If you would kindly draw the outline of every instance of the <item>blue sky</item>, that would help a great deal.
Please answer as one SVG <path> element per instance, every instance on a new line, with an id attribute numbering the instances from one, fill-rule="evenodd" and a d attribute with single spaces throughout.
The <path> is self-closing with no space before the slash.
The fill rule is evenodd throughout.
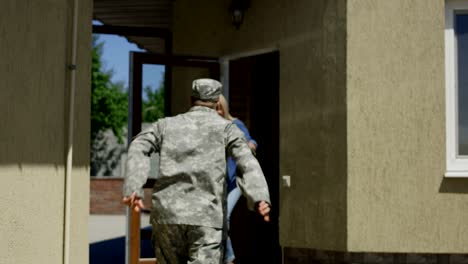
<path id="1" fill-rule="evenodd" d="M 129 51 L 136 51 L 145 52 L 145 50 L 140 49 L 134 44 L 129 42 L 124 38 L 116 35 L 100 34 L 95 34 L 99 36 L 98 42 L 104 42 L 102 58 L 105 70 L 109 70 L 112 69 L 114 73 L 112 79 L 113 82 L 124 81 L 126 87 L 128 87 L 129 73 Z M 164 74 L 164 66 L 160 65 L 153 65 L 147 64 L 143 66 L 143 86 L 150 86 L 154 89 L 158 88 Z M 93 22 L 93 24 L 100 24 L 97 22 Z"/>

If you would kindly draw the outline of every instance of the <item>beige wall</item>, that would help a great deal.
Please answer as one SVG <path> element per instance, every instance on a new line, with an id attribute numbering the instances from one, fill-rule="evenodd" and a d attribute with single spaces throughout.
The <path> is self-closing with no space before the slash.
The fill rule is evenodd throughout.
<path id="1" fill-rule="evenodd" d="M 205 78 L 210 75 L 209 69 L 205 68 L 183 67 L 174 66 L 172 69 L 172 91 L 171 98 L 173 99 L 174 103 L 171 104 L 171 111 L 172 115 L 174 115 L 186 112 L 191 106 L 191 90 L 190 88 L 194 79 Z"/>
<path id="2" fill-rule="evenodd" d="M 231 24 L 228 8 L 230 1 L 199 1 L 179 0 L 174 3 L 174 53 L 179 54 L 214 56 L 223 56 L 265 48 L 277 48 L 280 53 L 280 173 L 291 175 L 292 179 L 291 189 L 281 189 L 281 205 L 272 205 L 280 210 L 280 237 L 282 245 L 289 246 L 344 250 L 346 246 L 346 149 L 345 32 L 346 2 L 338 0 L 332 1 L 311 1 L 307 0 L 295 1 L 282 0 L 276 1 L 261 0 L 253 1 L 251 8 L 247 11 L 244 23 L 238 31 Z M 178 99 L 174 97 L 173 104 L 177 104 Z"/>
<path id="3" fill-rule="evenodd" d="M 445 160 L 445 102 L 444 73 L 444 0 L 389 1 L 385 0 L 348 0 L 347 96 L 348 130 L 348 164 L 349 168 L 348 185 L 348 246 L 351 251 L 412 252 L 466 252 L 468 241 L 468 211 L 466 207 L 468 186 L 466 180 L 444 180 Z"/>
<path id="4" fill-rule="evenodd" d="M 0 118 L 1 122 L 0 137 L 0 177 L 3 181 L 0 185 L 0 211 L 1 233 L 0 248 L 1 263 L 62 263 L 63 247 L 65 165 L 68 116 L 68 72 L 66 68 L 68 61 L 70 49 L 72 1 L 60 0 L 38 1 L 23 1 L 7 0 L 0 3 L 0 77 L 1 81 L 0 98 Z M 89 199 L 89 175 L 88 171 L 89 141 L 89 89 L 91 20 L 92 2 L 88 0 L 80 0 L 79 43 L 79 55 L 77 77 L 74 153 L 74 166 L 72 186 L 71 263 L 86 263 L 88 259 L 88 240 L 86 231 Z"/>

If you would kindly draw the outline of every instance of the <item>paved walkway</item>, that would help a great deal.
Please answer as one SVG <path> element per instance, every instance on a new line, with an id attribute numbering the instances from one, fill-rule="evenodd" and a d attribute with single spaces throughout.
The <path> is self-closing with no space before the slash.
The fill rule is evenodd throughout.
<path id="1" fill-rule="evenodd" d="M 125 236 L 126 226 L 126 215 L 89 215 L 89 240 L 90 244 L 93 243 L 118 237 Z M 145 227 L 149 226 L 149 215 L 143 215 L 141 221 L 141 226 Z"/>
<path id="2" fill-rule="evenodd" d="M 89 240 L 90 246 L 89 251 L 90 259 L 89 264 L 125 264 L 125 241 L 126 219 L 126 215 L 89 215 Z M 142 241 L 141 248 L 141 257 L 153 257 L 153 251 L 150 241 Z M 143 215 L 141 221 L 142 227 L 149 227 L 149 216 Z"/>

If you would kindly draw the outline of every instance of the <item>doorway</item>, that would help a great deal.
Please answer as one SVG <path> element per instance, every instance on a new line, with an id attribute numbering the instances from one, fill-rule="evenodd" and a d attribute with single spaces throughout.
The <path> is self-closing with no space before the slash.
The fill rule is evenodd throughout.
<path id="1" fill-rule="evenodd" d="M 241 263 L 281 263 L 281 249 L 279 243 L 279 228 L 278 224 L 279 210 L 279 51 L 229 60 L 229 90 L 228 95 L 231 113 L 245 123 L 249 130 L 251 135 L 258 142 L 257 157 L 265 175 L 269 188 L 272 207 L 270 223 L 266 223 L 255 213 L 248 210 L 245 198 L 241 197 L 232 214 L 230 234 L 237 260 Z"/>

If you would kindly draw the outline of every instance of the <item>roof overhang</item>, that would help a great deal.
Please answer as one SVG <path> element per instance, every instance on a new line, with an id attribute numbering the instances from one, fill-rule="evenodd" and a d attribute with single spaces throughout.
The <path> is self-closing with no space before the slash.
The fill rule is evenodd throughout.
<path id="1" fill-rule="evenodd" d="M 124 37 L 136 44 L 141 48 L 156 53 L 165 53 L 169 50 L 165 47 L 170 43 L 171 35 L 173 4 L 173 0 L 94 0 L 93 19 L 103 22 L 104 26 L 93 26 L 93 33 L 99 33 L 116 34 Z"/>

